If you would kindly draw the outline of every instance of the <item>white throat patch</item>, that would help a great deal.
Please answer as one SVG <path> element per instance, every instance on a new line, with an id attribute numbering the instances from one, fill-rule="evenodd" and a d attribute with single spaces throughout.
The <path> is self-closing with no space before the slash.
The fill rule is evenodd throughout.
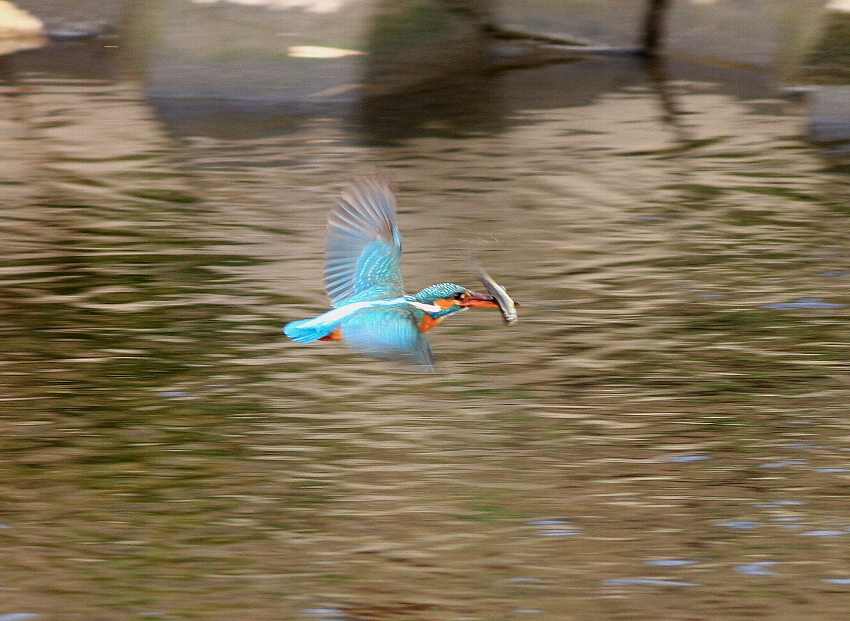
<path id="1" fill-rule="evenodd" d="M 409 304 L 422 311 L 430 314 L 434 313 L 438 313 L 443 310 L 440 306 L 432 304 L 421 303 L 416 301 L 409 301 Z"/>

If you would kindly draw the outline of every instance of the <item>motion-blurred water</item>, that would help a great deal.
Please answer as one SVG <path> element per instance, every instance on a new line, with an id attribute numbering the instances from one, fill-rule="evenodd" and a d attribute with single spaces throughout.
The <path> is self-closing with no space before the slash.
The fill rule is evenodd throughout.
<path id="1" fill-rule="evenodd" d="M 406 114 L 321 114 L 282 118 L 260 113 L 199 117 L 149 105 L 138 81 L 115 69 L 114 58 L 71 46 L 85 69 L 68 73 L 31 52 L 10 61 L 1 99 L 0 333 L 4 354 L 0 363 L 0 619 L 582 619 L 843 619 L 850 604 L 850 435 L 848 378 L 850 247 L 847 179 L 809 143 L 799 104 L 779 98 L 770 73 L 678 63 L 650 72 L 634 59 L 606 58 L 491 76 L 469 91 Z M 521 302 L 519 324 L 507 329 L 496 312 L 468 312 L 429 333 L 441 371 L 435 375 L 355 356 L 337 343 L 297 346 L 280 333 L 283 323 L 327 309 L 321 278 L 325 215 L 341 188 L 359 173 L 386 171 L 397 185 L 408 289 L 447 279 L 475 286 L 473 263 L 478 261 Z"/>

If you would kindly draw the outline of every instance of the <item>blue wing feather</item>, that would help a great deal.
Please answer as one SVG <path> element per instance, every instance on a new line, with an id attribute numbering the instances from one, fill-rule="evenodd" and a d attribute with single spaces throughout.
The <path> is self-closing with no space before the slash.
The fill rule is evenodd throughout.
<path id="1" fill-rule="evenodd" d="M 401 360 L 419 364 L 433 371 L 433 356 L 426 338 L 420 333 L 413 311 L 403 306 L 397 307 L 373 308 L 357 312 L 345 320 L 342 326 L 342 338 L 352 349 L 372 357 Z"/>
<path id="2" fill-rule="evenodd" d="M 304 320 L 298 320 L 287 323 L 284 327 L 284 334 L 296 342 L 301 343 L 308 343 L 320 339 L 330 333 L 333 330 L 324 325 L 316 325 L 314 319 L 308 319 Z"/>
<path id="3" fill-rule="evenodd" d="M 357 301 L 388 299 L 403 295 L 404 291 L 400 268 L 402 250 L 400 237 L 395 222 L 395 198 L 386 181 L 372 178 L 366 178 L 357 181 L 348 188 L 328 216 L 328 232 L 326 245 L 324 279 L 325 287 L 334 307 Z"/>

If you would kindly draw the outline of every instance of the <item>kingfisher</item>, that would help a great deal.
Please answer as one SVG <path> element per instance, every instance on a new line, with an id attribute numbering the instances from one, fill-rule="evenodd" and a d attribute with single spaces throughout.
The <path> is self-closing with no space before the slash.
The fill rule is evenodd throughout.
<path id="1" fill-rule="evenodd" d="M 334 308 L 314 318 L 293 321 L 284 326 L 284 333 L 299 344 L 317 341 L 342 341 L 355 351 L 371 357 L 406 361 L 433 370 L 433 354 L 424 333 L 441 323 L 447 316 L 473 307 L 500 308 L 498 301 L 492 295 L 475 292 L 457 284 L 445 282 L 431 285 L 412 295 L 405 294 L 401 272 L 402 242 L 396 223 L 395 197 L 386 179 L 375 177 L 358 179 L 346 189 L 329 214 L 324 267 L 324 286 Z"/>

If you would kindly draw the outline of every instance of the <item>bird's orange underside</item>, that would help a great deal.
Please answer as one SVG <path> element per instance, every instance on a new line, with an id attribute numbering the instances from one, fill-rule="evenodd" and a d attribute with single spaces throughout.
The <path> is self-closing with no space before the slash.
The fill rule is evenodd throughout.
<path id="1" fill-rule="evenodd" d="M 419 332 L 426 332 L 437 326 L 442 321 L 442 317 L 435 319 L 429 316 L 430 315 L 425 315 L 423 319 L 419 325 Z"/>
<path id="2" fill-rule="evenodd" d="M 341 328 L 337 328 L 325 336 L 318 339 L 321 341 L 338 341 L 342 339 L 341 334 Z"/>

